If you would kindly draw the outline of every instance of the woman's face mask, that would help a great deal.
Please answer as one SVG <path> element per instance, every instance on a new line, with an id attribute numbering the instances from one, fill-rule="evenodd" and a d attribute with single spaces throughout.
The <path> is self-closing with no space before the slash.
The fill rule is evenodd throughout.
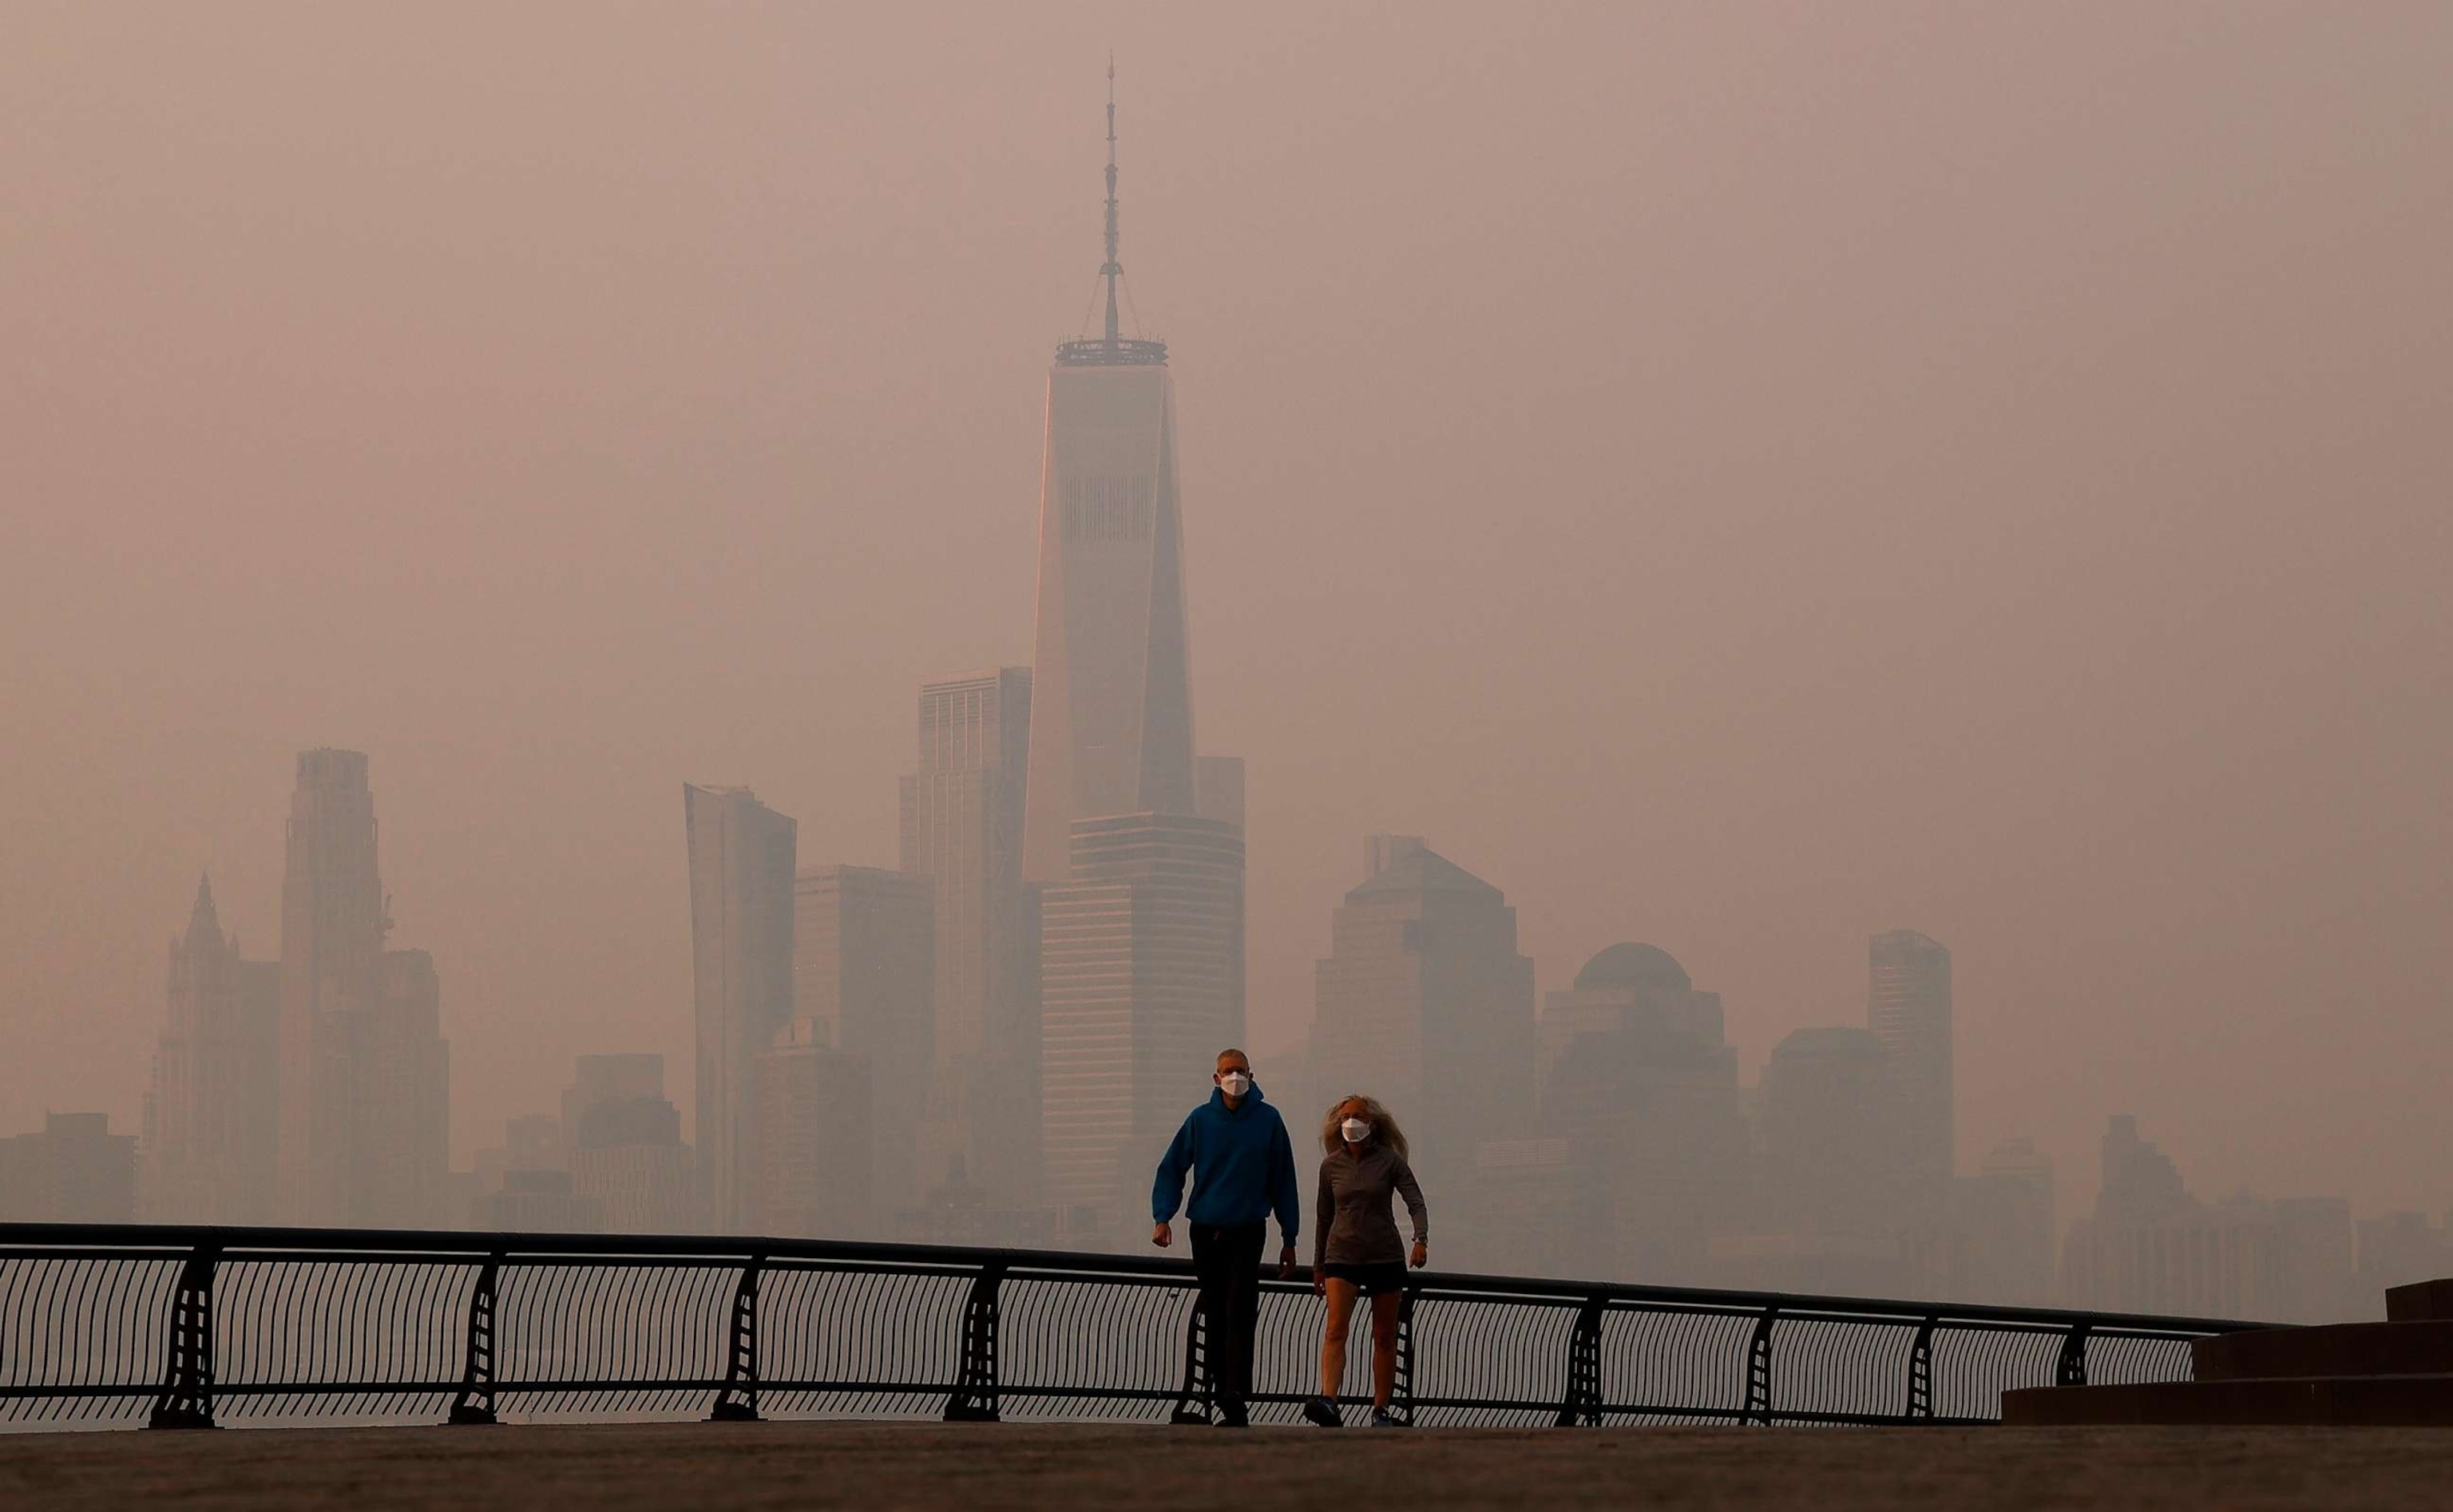
<path id="1" fill-rule="evenodd" d="M 1363 1119 L 1348 1117 L 1341 1123 L 1341 1131 L 1346 1143 L 1359 1144 L 1367 1139 L 1371 1130 L 1371 1124 Z"/>

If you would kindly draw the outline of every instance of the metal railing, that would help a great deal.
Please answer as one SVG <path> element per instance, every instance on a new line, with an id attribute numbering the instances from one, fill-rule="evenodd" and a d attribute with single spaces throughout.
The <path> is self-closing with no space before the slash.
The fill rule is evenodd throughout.
<path id="1" fill-rule="evenodd" d="M 0 1424 L 201 1426 L 230 1423 L 837 1416 L 1207 1421 L 1212 1412 L 1200 1314 L 1188 1262 L 1091 1254 L 734 1238 L 0 1224 Z M 1421 1424 L 1972 1423 L 1997 1420 L 2002 1390 L 2029 1385 L 2190 1379 L 2189 1341 L 2250 1323 L 1417 1272 L 1402 1301 L 1395 1410 Z M 1256 1422 L 1292 1422 L 1316 1385 L 1321 1306 L 1302 1271 L 1293 1282 L 1265 1282 L 1250 1410 Z M 1367 1401 L 1368 1350 L 1351 1349 L 1345 1400 Z"/>

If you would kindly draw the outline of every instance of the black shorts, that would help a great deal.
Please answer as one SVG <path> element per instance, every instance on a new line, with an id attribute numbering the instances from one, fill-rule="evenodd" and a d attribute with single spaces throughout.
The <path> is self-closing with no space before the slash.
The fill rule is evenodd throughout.
<path id="1" fill-rule="evenodd" d="M 1319 1266 L 1319 1273 L 1326 1278 L 1344 1282 L 1356 1286 L 1366 1297 L 1403 1291 L 1406 1279 L 1406 1266 L 1401 1262 L 1368 1263 L 1329 1263 Z"/>

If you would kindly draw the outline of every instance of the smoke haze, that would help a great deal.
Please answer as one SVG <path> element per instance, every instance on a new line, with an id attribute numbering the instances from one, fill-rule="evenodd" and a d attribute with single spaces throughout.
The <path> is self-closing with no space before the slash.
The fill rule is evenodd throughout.
<path id="1" fill-rule="evenodd" d="M 1506 891 L 1546 989 L 1613 940 L 1657 942 L 1723 999 L 1746 1076 L 1792 1027 L 1862 1021 L 1867 934 L 1913 926 L 1954 953 L 1960 1150 L 2032 1133 L 2083 1205 L 2106 1114 L 2136 1109 L 2202 1191 L 2346 1192 L 2359 1208 L 2448 1206 L 2449 609 L 2453 10 L 2209 7 L 987 8 L 861 15 L 798 7 L 20 7 L 0 53 L 0 1129 L 87 1107 L 132 1128 L 162 1006 L 163 948 L 209 867 L 225 927 L 273 954 L 293 752 L 328 743 L 369 752 L 396 943 L 435 952 L 459 1159 L 551 1097 L 579 1051 L 661 1050 L 688 1097 L 690 945 L 678 785 L 744 782 L 798 822 L 802 862 L 890 865 L 921 680 L 1029 659 L 1045 377 L 1051 343 L 1080 331 L 1099 256 L 1102 68 L 1119 58 L 1124 255 L 1140 325 L 1174 353 L 1200 744 L 1249 764 L 1250 1025 L 1260 1074 L 1311 1025 L 1314 966 L 1368 831 L 1415 832 Z"/>

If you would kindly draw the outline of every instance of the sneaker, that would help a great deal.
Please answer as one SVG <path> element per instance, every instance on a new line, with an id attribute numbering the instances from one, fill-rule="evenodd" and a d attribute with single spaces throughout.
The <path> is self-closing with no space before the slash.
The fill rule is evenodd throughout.
<path id="1" fill-rule="evenodd" d="M 1303 1415 L 1307 1421 L 1320 1427 L 1326 1428 L 1338 1428 L 1343 1426 L 1342 1415 L 1336 1405 L 1324 1397 L 1315 1396 L 1304 1403 Z"/>
<path id="2" fill-rule="evenodd" d="M 1215 1425 L 1226 1428 L 1248 1428 L 1250 1424 L 1246 1410 L 1240 1404 L 1222 1404 Z"/>
<path id="3" fill-rule="evenodd" d="M 1374 1407 L 1370 1421 L 1370 1426 L 1377 1428 L 1403 1428 L 1410 1426 L 1409 1422 L 1396 1416 L 1386 1408 Z"/>

